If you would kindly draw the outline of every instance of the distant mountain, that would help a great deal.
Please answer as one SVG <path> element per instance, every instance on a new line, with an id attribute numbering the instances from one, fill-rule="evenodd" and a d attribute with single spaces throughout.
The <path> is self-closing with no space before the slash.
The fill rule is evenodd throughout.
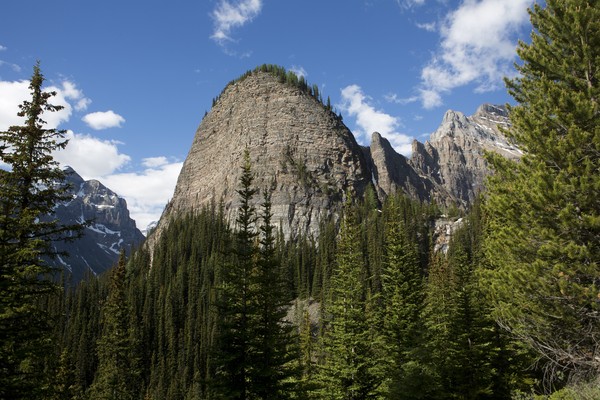
<path id="1" fill-rule="evenodd" d="M 498 127 L 509 126 L 506 110 L 501 106 L 483 105 L 471 118 L 453 110 L 446 113 L 438 129 L 425 144 L 414 141 L 412 158 L 408 159 L 394 150 L 387 139 L 374 132 L 370 147 L 361 147 L 339 117 L 324 105 L 316 93 L 300 84 L 292 84 L 274 73 L 260 68 L 229 84 L 215 101 L 212 109 L 201 122 L 179 177 L 173 198 L 167 206 L 155 231 L 157 237 L 171 218 L 211 204 L 222 204 L 230 221 L 234 221 L 238 203 L 237 189 L 243 152 L 249 150 L 257 189 L 272 190 L 273 221 L 287 237 L 318 233 L 320 218 L 338 213 L 347 194 L 361 197 L 370 185 L 381 200 L 398 190 L 423 201 L 434 201 L 443 206 L 468 207 L 482 188 L 485 177 L 489 171 L 483 155 L 485 151 L 496 151 L 508 157 L 519 157 L 520 151 L 509 143 Z M 262 194 L 254 197 L 257 207 L 262 201 Z"/>
<path id="2" fill-rule="evenodd" d="M 508 158 L 519 158 L 522 152 L 508 141 L 500 129 L 511 126 L 505 106 L 481 105 L 473 116 L 467 117 L 463 113 L 450 110 L 446 112 L 441 124 L 424 144 L 414 140 L 412 148 L 412 155 L 410 159 L 396 153 L 388 141 L 377 133 L 373 133 L 371 146 L 365 149 L 373 177 L 373 182 L 381 199 L 399 189 L 412 197 L 425 201 L 433 200 L 443 206 L 449 207 L 454 205 L 464 209 L 470 206 L 479 192 L 483 191 L 485 178 L 490 172 L 484 157 L 486 151 L 496 152 Z"/>
<path id="3" fill-rule="evenodd" d="M 485 160 L 484 155 L 486 151 L 496 152 L 508 158 L 517 159 L 522 155 L 522 151 L 510 143 L 500 129 L 511 127 L 506 108 L 502 106 L 486 104 L 480 106 L 474 115 L 469 117 L 460 112 L 447 111 L 440 126 L 424 144 L 414 141 L 411 164 L 420 175 L 428 179 L 436 185 L 442 188 L 442 196 L 448 195 L 450 200 L 462 207 L 468 207 L 483 189 L 485 177 L 491 173 Z M 449 202 L 441 200 L 442 205 Z"/>
<path id="4" fill-rule="evenodd" d="M 51 261 L 56 267 L 64 268 L 71 277 L 74 283 L 84 278 L 87 273 L 96 275 L 105 271 L 114 265 L 118 259 L 121 249 L 125 249 L 128 254 L 131 249 L 140 245 L 144 240 L 144 236 L 136 227 L 135 221 L 130 218 L 125 200 L 96 180 L 85 181 L 72 168 L 66 167 L 67 181 L 71 187 L 72 200 L 58 205 L 55 210 L 55 217 L 62 223 L 67 225 L 91 221 L 90 225 L 85 228 L 81 238 L 72 242 L 56 242 L 55 246 L 57 250 L 68 252 L 69 257 L 59 257 Z"/>
<path id="5" fill-rule="evenodd" d="M 146 227 L 145 229 L 141 230 L 142 234 L 146 237 L 155 229 L 158 224 L 158 221 L 151 221 Z"/>

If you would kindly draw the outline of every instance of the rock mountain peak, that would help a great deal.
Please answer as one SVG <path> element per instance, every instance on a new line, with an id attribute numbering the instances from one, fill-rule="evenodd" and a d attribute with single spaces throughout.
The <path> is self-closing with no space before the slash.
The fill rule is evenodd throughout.
<path id="1" fill-rule="evenodd" d="M 135 221 L 131 219 L 127 207 L 126 201 L 97 180 L 85 180 L 70 167 L 65 167 L 66 181 L 69 185 L 70 200 L 57 205 L 54 216 L 63 224 L 70 225 L 89 222 L 83 231 L 81 238 L 71 242 L 55 242 L 54 246 L 58 252 L 66 251 L 69 257 L 60 256 L 49 261 L 53 266 L 64 269 L 70 276 L 73 283 L 77 283 L 89 273 L 96 275 L 105 271 L 117 262 L 121 249 L 128 252 L 142 243 L 144 238 L 141 232 L 136 228 Z"/>
<path id="2" fill-rule="evenodd" d="M 306 233 L 317 233 L 321 219 L 335 212 L 347 192 L 362 195 L 370 181 L 370 175 L 362 152 L 353 135 L 337 116 L 314 97 L 294 86 L 281 81 L 275 74 L 257 71 L 229 85 L 219 97 L 211 111 L 205 116 L 196 132 L 192 146 L 182 168 L 172 201 L 168 205 L 160 222 L 178 214 L 198 209 L 209 204 L 222 202 L 231 222 L 238 205 L 237 191 L 243 152 L 249 150 L 256 187 L 262 190 L 273 188 L 272 201 L 273 221 L 278 224 L 288 237 Z M 263 200 L 259 194 L 255 199 L 257 205 Z"/>
<path id="3" fill-rule="evenodd" d="M 518 157 L 520 152 L 506 140 L 499 127 L 509 125 L 505 107 L 483 104 L 471 118 L 457 111 L 447 111 L 440 126 L 426 143 L 413 142 L 413 156 L 409 159 L 395 152 L 388 140 L 375 131 L 370 147 L 361 147 L 339 117 L 320 101 L 314 92 L 303 90 L 305 83 L 302 79 L 299 85 L 289 85 L 280 69 L 277 74 L 259 68 L 228 85 L 200 123 L 179 177 L 173 198 L 167 206 L 155 232 L 157 237 L 170 218 L 213 204 L 222 204 L 230 221 L 234 221 L 238 203 L 237 191 L 243 154 L 246 148 L 250 155 L 257 189 L 271 188 L 273 219 L 287 237 L 317 233 L 321 218 L 337 214 L 347 193 L 362 197 L 367 187 L 372 186 L 380 199 L 399 190 L 423 201 L 435 201 L 442 205 L 468 207 L 483 186 L 484 177 L 489 173 L 483 154 L 487 150 L 498 151 L 507 156 Z M 258 205 L 262 202 L 262 196 L 258 194 L 253 201 Z"/>

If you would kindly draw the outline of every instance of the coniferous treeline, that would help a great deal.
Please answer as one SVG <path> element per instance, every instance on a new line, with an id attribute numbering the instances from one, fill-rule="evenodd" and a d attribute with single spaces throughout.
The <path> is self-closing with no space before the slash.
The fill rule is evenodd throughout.
<path id="1" fill-rule="evenodd" d="M 258 194 L 246 159 L 239 192 L 242 202 L 235 229 L 231 230 L 218 205 L 171 221 L 157 242 L 152 255 L 140 248 L 126 263 L 123 258 L 107 277 L 90 279 L 68 294 L 64 303 L 66 317 L 60 352 L 60 398 L 246 399 L 289 398 L 319 399 L 508 398 L 516 389 L 527 388 L 527 353 L 502 333 L 491 318 L 478 283 L 477 274 L 481 235 L 478 207 L 456 234 L 447 255 L 431 253 L 432 220 L 440 215 L 435 205 L 423 205 L 400 195 L 389 197 L 381 207 L 370 192 L 359 202 L 348 199 L 339 227 L 332 221 L 324 221 L 317 241 L 305 237 L 289 243 L 277 238 L 270 223 L 270 204 L 268 192 L 263 192 L 263 205 L 257 211 L 249 201 Z M 310 299 L 319 303 L 319 315 L 310 317 L 307 308 L 294 309 L 294 299 Z"/>
<path id="2" fill-rule="evenodd" d="M 433 226 L 440 213 L 434 204 L 420 204 L 398 193 L 380 205 L 370 189 L 361 200 L 348 198 L 339 222 L 323 221 L 319 238 L 302 237 L 286 243 L 271 224 L 269 191 L 254 188 L 250 163 L 246 156 L 238 192 L 242 205 L 233 230 L 225 219 L 223 209 L 217 205 L 171 220 L 156 243 L 152 255 L 143 247 L 102 277 L 93 277 L 44 306 L 49 314 L 61 321 L 56 332 L 61 344 L 47 367 L 57 371 L 52 387 L 54 398 L 65 399 L 269 399 L 408 399 L 487 398 L 508 399 L 517 393 L 530 391 L 537 381 L 531 353 L 497 326 L 482 278 L 486 262 L 482 246 L 486 224 L 480 206 L 476 205 L 453 236 L 447 254 L 432 252 Z M 318 303 L 318 313 L 311 313 L 302 305 Z M 263 198 L 260 208 L 252 206 L 255 195 Z"/>

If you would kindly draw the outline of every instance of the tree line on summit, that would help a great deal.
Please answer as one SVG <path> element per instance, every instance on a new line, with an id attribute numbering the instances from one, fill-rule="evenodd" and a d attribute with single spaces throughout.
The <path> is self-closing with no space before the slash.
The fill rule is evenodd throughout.
<path id="1" fill-rule="evenodd" d="M 87 279 L 74 288 L 62 288 L 41 256 L 51 255 L 53 239 L 77 236 L 81 228 L 39 220 L 64 198 L 63 176 L 50 153 L 65 145 L 64 132 L 46 128 L 41 114 L 59 109 L 49 103 L 53 93 L 42 92 L 43 77 L 37 64 L 30 83 L 32 98 L 20 107 L 26 123 L 0 133 L 0 160 L 11 168 L 0 170 L 0 398 L 101 399 L 457 399 L 596 398 L 600 395 L 598 344 L 600 329 L 600 202 L 600 133 L 598 67 L 600 56 L 600 6 L 589 0 L 550 0 L 531 8 L 532 41 L 518 44 L 519 75 L 506 83 L 518 104 L 509 108 L 512 126 L 505 134 L 525 152 L 520 162 L 489 154 L 493 174 L 483 195 L 464 216 L 464 222 L 452 238 L 447 254 L 432 252 L 432 222 L 444 212 L 434 204 L 415 201 L 398 192 L 380 202 L 372 189 L 359 199 L 348 194 L 338 218 L 321 220 L 320 235 L 286 240 L 273 226 L 269 188 L 255 187 L 251 160 L 245 155 L 237 193 L 240 205 L 232 228 L 220 203 L 171 219 L 151 249 L 143 246 L 104 275 Z M 257 209 L 251 199 L 263 199 Z M 318 303 L 318 312 L 305 305 Z"/>
<path id="2" fill-rule="evenodd" d="M 332 107 L 330 97 L 328 96 L 325 102 L 317 84 L 309 84 L 304 76 L 298 75 L 292 71 L 288 71 L 282 66 L 271 64 L 264 64 L 252 70 L 247 71 L 239 77 L 229 82 L 224 88 L 219 96 L 213 98 L 212 104 L 213 108 L 219 100 L 224 91 L 230 86 L 234 84 L 242 81 L 256 72 L 262 72 L 269 73 L 278 78 L 280 83 L 284 83 L 290 86 L 298 89 L 303 93 L 315 98 L 324 106 L 327 111 L 334 112 L 341 122 L 342 116 L 340 112 L 335 113 Z"/>

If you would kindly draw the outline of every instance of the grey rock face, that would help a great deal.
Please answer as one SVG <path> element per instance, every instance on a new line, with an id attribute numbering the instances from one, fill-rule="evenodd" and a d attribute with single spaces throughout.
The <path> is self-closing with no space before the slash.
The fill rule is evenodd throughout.
<path id="1" fill-rule="evenodd" d="M 443 206 L 449 207 L 455 205 L 461 208 L 467 208 L 474 200 L 478 193 L 482 191 L 485 178 L 490 172 L 484 157 L 486 151 L 496 152 L 506 157 L 517 158 L 522 154 L 518 148 L 510 144 L 501 131 L 500 127 L 509 127 L 508 115 L 504 107 L 485 104 L 481 106 L 473 116 L 467 117 L 460 112 L 448 111 L 445 115 L 440 126 L 425 143 L 413 142 L 411 160 L 397 153 L 388 141 L 377 133 L 373 134 L 370 148 L 365 150 L 378 196 L 382 198 L 399 190 L 416 199 L 423 201 L 434 201 Z"/>
<path id="2" fill-rule="evenodd" d="M 239 180 L 244 150 L 249 151 L 255 178 L 254 184 L 261 192 L 271 187 L 273 221 L 287 237 L 318 232 L 320 218 L 336 213 L 348 191 L 354 195 L 362 195 L 370 181 L 370 175 L 362 152 L 351 133 L 336 115 L 326 109 L 314 98 L 289 85 L 282 83 L 270 73 L 256 72 L 246 78 L 227 87 L 215 105 L 202 121 L 196 133 L 192 146 L 181 171 L 172 200 L 165 210 L 156 231 L 158 236 L 170 217 L 198 209 L 211 203 L 222 203 L 230 221 L 234 221 L 237 212 Z M 263 201 L 262 193 L 255 196 L 254 201 L 257 206 Z"/>
<path id="3" fill-rule="evenodd" d="M 451 240 L 456 231 L 461 228 L 464 224 L 463 218 L 453 218 L 443 217 L 434 221 L 433 230 L 433 235 L 432 239 L 434 252 L 441 252 L 445 254 L 448 252 Z"/>
<path id="4" fill-rule="evenodd" d="M 84 181 L 73 169 L 67 168 L 67 181 L 71 186 L 71 200 L 57 206 L 55 210 L 55 216 L 62 224 L 69 225 L 91 221 L 90 225 L 85 228 L 82 237 L 72 242 L 59 242 L 55 243 L 56 250 L 65 251 L 70 255 L 66 257 L 59 257 L 51 261 L 56 267 L 64 268 L 70 275 L 74 284 L 85 277 L 86 273 L 99 274 L 110 268 L 117 262 L 121 249 L 128 251 L 144 242 L 144 236 L 136 227 L 135 221 L 130 218 L 125 200 L 96 180 Z"/>
<path id="5" fill-rule="evenodd" d="M 469 206 L 483 189 L 485 177 L 491 173 L 484 157 L 485 151 L 493 151 L 509 158 L 519 158 L 522 153 L 518 148 L 510 144 L 499 128 L 510 126 L 507 113 L 505 107 L 486 104 L 481 106 L 473 116 L 467 117 L 460 112 L 450 111 L 446 113 L 440 126 L 425 144 L 414 142 L 412 156 L 410 163 L 420 176 L 431 181 L 436 189 L 433 196 L 442 204 L 448 205 L 448 200 L 455 203 L 464 208 Z"/>
<path id="6" fill-rule="evenodd" d="M 387 139 L 383 138 L 379 133 L 375 132 L 372 136 L 371 144 L 369 153 L 370 167 L 372 174 L 373 181 L 376 187 L 379 198 L 382 199 L 398 191 L 402 191 L 412 197 L 424 201 L 429 201 L 433 188 L 432 184 L 429 180 L 421 178 L 410 164 L 406 158 L 395 151 Z"/>
<path id="7" fill-rule="evenodd" d="M 272 190 L 273 221 L 287 238 L 305 234 L 318 234 L 320 219 L 337 214 L 347 193 L 361 197 L 368 185 L 373 185 L 380 200 L 399 190 L 420 201 L 434 201 L 443 206 L 468 207 L 481 189 L 489 170 L 484 159 L 484 151 L 493 150 L 510 157 L 520 157 L 520 151 L 508 142 L 497 127 L 508 126 L 506 109 L 485 104 L 471 117 L 449 110 L 437 130 L 426 143 L 413 142 L 413 158 L 409 159 L 395 152 L 388 140 L 374 132 L 371 147 L 360 147 L 349 130 L 334 113 L 328 110 L 313 97 L 292 86 L 282 83 L 270 73 L 255 72 L 227 87 L 209 113 L 205 116 L 196 132 L 191 148 L 182 168 L 173 197 L 149 240 L 150 247 L 171 218 L 208 206 L 221 204 L 232 225 L 237 213 L 239 180 L 244 150 L 248 149 L 255 177 L 254 186 L 261 191 Z M 254 203 L 259 208 L 263 198 L 262 193 L 255 196 Z"/>

